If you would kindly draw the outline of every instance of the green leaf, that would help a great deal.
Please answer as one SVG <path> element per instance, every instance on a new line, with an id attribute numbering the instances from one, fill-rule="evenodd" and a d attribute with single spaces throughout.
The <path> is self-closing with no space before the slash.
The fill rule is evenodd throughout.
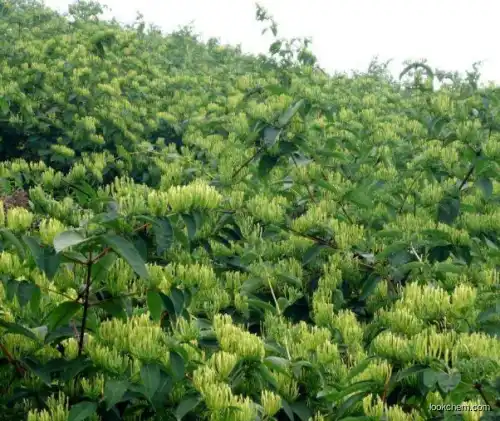
<path id="1" fill-rule="evenodd" d="M 337 409 L 336 414 L 336 420 L 340 420 L 343 415 L 350 409 L 355 405 L 363 400 L 370 392 L 371 391 L 363 391 L 355 394 L 351 396 L 343 402 L 341 406 Z"/>
<path id="2" fill-rule="evenodd" d="M 52 310 L 47 317 L 46 321 L 50 330 L 53 330 L 59 326 L 68 323 L 71 319 L 81 308 L 81 304 L 75 301 L 67 301 L 62 303 Z"/>
<path id="3" fill-rule="evenodd" d="M 491 197 L 493 193 L 493 184 L 491 180 L 491 179 L 482 177 L 478 179 L 475 184 L 480 188 L 483 192 L 484 197 L 487 198 Z"/>
<path id="4" fill-rule="evenodd" d="M 91 272 L 91 278 L 94 283 L 98 283 L 104 280 L 108 271 L 112 266 L 115 262 L 117 258 L 117 254 L 112 252 L 108 253 L 97 261 L 97 262 L 92 265 Z"/>
<path id="5" fill-rule="evenodd" d="M 422 372 L 422 382 L 425 387 L 429 389 L 433 388 L 433 387 L 436 383 L 438 378 L 438 374 L 436 371 L 431 368 L 428 369 Z"/>
<path id="6" fill-rule="evenodd" d="M 144 261 L 141 257 L 139 253 L 132 243 L 125 239 L 119 236 L 112 234 L 109 234 L 102 236 L 103 241 L 107 244 L 130 265 L 137 275 L 145 279 L 149 279 L 149 275 Z"/>
<path id="7" fill-rule="evenodd" d="M 326 245 L 318 244 L 314 244 L 306 251 L 303 257 L 303 262 L 301 263 L 305 266 L 311 262 L 314 258 L 318 256 L 321 251 L 327 247 Z"/>
<path id="8" fill-rule="evenodd" d="M 13 232 L 5 228 L 1 228 L 0 231 L 1 236 L 11 243 L 16 248 L 18 253 L 19 253 L 20 257 L 24 258 L 25 256 L 25 249 L 21 241 L 16 237 L 14 233 Z"/>
<path id="9" fill-rule="evenodd" d="M 287 374 L 287 369 L 288 369 L 290 365 L 290 361 L 284 358 L 275 356 L 269 356 L 264 359 L 264 363 L 266 366 L 284 374 Z"/>
<path id="10" fill-rule="evenodd" d="M 183 213 L 181 216 L 186 226 L 187 231 L 188 235 L 188 239 L 191 241 L 193 240 L 196 234 L 197 230 L 196 222 L 194 217 L 192 215 Z"/>
<path id="11" fill-rule="evenodd" d="M 106 404 L 108 410 L 121 400 L 123 396 L 128 388 L 128 382 L 124 380 L 115 380 L 111 379 L 106 382 L 104 389 L 104 393 L 103 397 Z"/>
<path id="12" fill-rule="evenodd" d="M 344 199 L 349 201 L 357 205 L 365 208 L 369 208 L 374 205 L 373 200 L 368 193 L 365 187 L 356 189 L 350 191 L 344 195 Z"/>
<path id="13" fill-rule="evenodd" d="M 437 381 L 440 388 L 444 393 L 448 393 L 455 389 L 459 385 L 461 381 L 461 375 L 459 371 L 455 371 L 449 374 L 441 371 L 437 376 Z"/>
<path id="14" fill-rule="evenodd" d="M 18 283 L 17 294 L 18 300 L 21 307 L 24 307 L 29 301 L 33 299 L 33 298 L 39 302 L 40 298 L 40 288 L 34 283 L 23 280 Z"/>
<path id="15" fill-rule="evenodd" d="M 266 126 L 268 127 L 265 127 L 262 133 L 263 134 L 262 139 L 264 145 L 268 148 L 269 148 L 275 145 L 278 140 L 282 130 L 271 126 Z"/>
<path id="16" fill-rule="evenodd" d="M 73 246 L 83 243 L 87 242 L 91 239 L 85 237 L 77 231 L 69 230 L 64 232 L 63 232 L 56 236 L 53 243 L 56 253 L 60 253 L 62 251 Z"/>
<path id="17" fill-rule="evenodd" d="M 279 158 L 275 156 L 270 155 L 266 153 L 260 158 L 258 167 L 258 171 L 259 177 L 263 178 L 268 176 L 272 170 L 277 164 Z"/>
<path id="18" fill-rule="evenodd" d="M 163 300 L 158 292 L 154 291 L 147 291 L 147 301 L 148 309 L 154 321 L 159 321 L 164 310 Z"/>
<path id="19" fill-rule="evenodd" d="M 150 399 L 152 399 L 160 384 L 161 377 L 161 373 L 159 365 L 155 364 L 146 364 L 141 367 L 141 378 L 145 391 L 145 395 Z"/>
<path id="20" fill-rule="evenodd" d="M 269 48 L 269 52 L 273 55 L 279 52 L 281 48 L 282 44 L 282 41 L 278 40 L 271 44 Z"/>
<path id="21" fill-rule="evenodd" d="M 172 226 L 169 219 L 166 217 L 164 218 L 156 218 L 153 227 L 155 238 L 157 245 L 157 252 L 160 254 L 164 252 L 170 248 L 173 244 L 174 234 Z"/>
<path id="22" fill-rule="evenodd" d="M 279 279 L 285 282 L 289 285 L 298 288 L 302 288 L 302 284 L 301 280 L 291 275 L 280 273 L 276 275 L 278 279 Z"/>
<path id="23" fill-rule="evenodd" d="M 175 414 L 177 421 L 181 421 L 186 415 L 198 406 L 198 405 L 201 401 L 202 400 L 200 396 L 189 396 L 187 397 L 186 397 L 180 402 L 175 411 Z"/>
<path id="24" fill-rule="evenodd" d="M 185 300 L 185 296 L 183 291 L 177 288 L 171 288 L 169 296 L 171 300 L 174 307 L 175 313 L 178 317 L 183 312 L 184 308 Z"/>
<path id="25" fill-rule="evenodd" d="M 283 410 L 287 416 L 290 421 L 294 421 L 294 414 L 292 409 L 289 403 L 283 398 L 281 400 L 281 405 Z"/>
<path id="26" fill-rule="evenodd" d="M 287 125 L 290 121 L 303 105 L 304 105 L 305 101 L 304 99 L 301 99 L 291 106 L 279 117 L 278 122 L 278 127 L 282 128 Z"/>
<path id="27" fill-rule="evenodd" d="M 379 275 L 375 273 L 371 273 L 365 282 L 364 282 L 362 291 L 359 299 L 363 301 L 366 300 L 375 289 L 377 285 L 381 280 L 382 279 Z"/>
<path id="28" fill-rule="evenodd" d="M 185 365 L 183 357 L 178 353 L 174 351 L 170 351 L 170 362 L 172 373 L 175 381 L 176 380 L 181 380 L 184 378 L 185 372 Z"/>
<path id="29" fill-rule="evenodd" d="M 83 421 L 89 418 L 96 413 L 97 409 L 97 403 L 85 401 L 72 406 L 68 417 L 68 421 Z"/>
<path id="30" fill-rule="evenodd" d="M 38 342 L 40 340 L 39 339 L 35 333 L 21 325 L 17 323 L 9 322 L 2 319 L 0 319 L 0 326 L 4 328 L 9 332 L 15 334 L 19 334 Z"/>
<path id="31" fill-rule="evenodd" d="M 460 211 L 460 205 L 461 203 L 459 197 L 455 197 L 447 195 L 439 202 L 438 206 L 437 217 L 437 221 L 450 225 L 454 222 L 459 215 Z"/>
<path id="32" fill-rule="evenodd" d="M 313 415 L 307 406 L 308 405 L 304 402 L 294 402 L 290 404 L 290 406 L 294 413 L 302 421 L 308 421 L 312 419 Z"/>

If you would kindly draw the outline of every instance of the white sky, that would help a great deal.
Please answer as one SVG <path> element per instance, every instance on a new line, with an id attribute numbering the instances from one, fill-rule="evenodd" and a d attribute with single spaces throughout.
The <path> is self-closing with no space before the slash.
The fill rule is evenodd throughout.
<path id="1" fill-rule="evenodd" d="M 312 37 L 312 49 L 319 61 L 319 65 L 328 71 L 366 70 L 372 58 L 377 54 L 381 61 L 393 59 L 390 69 L 397 75 L 403 68 L 402 60 L 426 58 L 431 67 L 462 72 L 472 69 L 473 62 L 484 61 L 481 71 L 484 81 L 492 80 L 500 84 L 500 52 L 497 26 L 500 4 L 498 0 L 273 0 L 260 0 L 260 4 L 273 16 L 278 25 L 279 37 Z M 108 5 L 111 10 L 105 16 L 115 17 L 121 22 L 132 23 L 138 10 L 142 13 L 146 22 L 156 24 L 168 33 L 192 22 L 196 32 L 205 39 L 216 37 L 224 44 L 241 44 L 243 51 L 257 53 L 266 52 L 271 42 L 270 35 L 261 35 L 263 24 L 255 20 L 255 0 L 145 0 L 137 1 L 115 0 L 101 0 L 101 4 Z M 44 0 L 45 4 L 64 12 L 73 0 Z"/>

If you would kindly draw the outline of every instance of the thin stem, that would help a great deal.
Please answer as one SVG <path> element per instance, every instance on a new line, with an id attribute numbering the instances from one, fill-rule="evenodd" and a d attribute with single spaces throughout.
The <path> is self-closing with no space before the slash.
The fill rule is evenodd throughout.
<path id="1" fill-rule="evenodd" d="M 87 274 L 86 278 L 84 296 L 82 325 L 81 326 L 78 351 L 78 356 L 82 355 L 84 344 L 84 337 L 88 312 L 89 304 L 89 300 L 91 280 L 91 271 L 92 267 L 91 252 L 89 252 L 89 262 L 87 265 Z"/>
<path id="2" fill-rule="evenodd" d="M 279 316 L 281 317 L 282 315 L 281 309 L 278 302 L 269 278 L 267 279 L 270 290 Z M 286 350 L 288 360 L 291 361 L 291 357 L 288 345 L 288 341 L 286 335 L 284 338 L 285 351 Z"/>

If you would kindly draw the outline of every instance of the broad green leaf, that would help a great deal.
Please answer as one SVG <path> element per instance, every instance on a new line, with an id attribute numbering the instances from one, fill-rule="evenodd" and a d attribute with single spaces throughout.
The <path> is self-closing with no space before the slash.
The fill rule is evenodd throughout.
<path id="1" fill-rule="evenodd" d="M 271 126 L 266 126 L 268 127 L 265 127 L 262 133 L 263 135 L 262 140 L 264 145 L 268 148 L 273 147 L 271 146 L 275 145 L 278 140 L 282 130 Z"/>
<path id="2" fill-rule="evenodd" d="M 186 226 L 187 231 L 188 235 L 188 239 L 191 241 L 193 240 L 196 234 L 197 230 L 197 226 L 195 218 L 192 215 L 183 213 L 181 216 Z"/>
<path id="3" fill-rule="evenodd" d="M 263 178 L 268 176 L 272 170 L 277 164 L 279 158 L 268 154 L 265 154 L 260 158 L 258 166 L 258 171 L 259 177 Z"/>
<path id="4" fill-rule="evenodd" d="M 107 234 L 102 236 L 103 241 L 107 244 L 130 265 L 135 272 L 141 277 L 146 279 L 150 278 L 144 261 L 137 250 L 131 242 L 122 237 L 112 234 Z"/>
<path id="5" fill-rule="evenodd" d="M 313 415 L 309 408 L 307 407 L 307 403 L 303 401 L 298 402 L 298 401 L 291 403 L 290 406 L 294 414 L 302 421 L 308 421 L 312 419 Z"/>
<path id="6" fill-rule="evenodd" d="M 493 184 L 491 180 L 491 179 L 482 177 L 478 179 L 475 184 L 482 190 L 485 197 L 485 198 L 489 198 L 492 196 L 493 192 Z"/>
<path id="7" fill-rule="evenodd" d="M 152 318 L 157 321 L 161 319 L 161 316 L 164 310 L 163 301 L 159 293 L 155 291 L 147 291 L 147 301 L 148 309 L 150 313 Z"/>
<path id="8" fill-rule="evenodd" d="M 185 365 L 183 357 L 178 353 L 174 351 L 170 351 L 170 364 L 172 372 L 174 379 L 178 381 L 183 379 L 184 378 L 185 370 Z"/>
<path id="9" fill-rule="evenodd" d="M 202 400 L 201 396 L 187 396 L 180 402 L 175 411 L 175 414 L 177 421 L 181 421 L 185 416 L 197 407 Z"/>
<path id="10" fill-rule="evenodd" d="M 141 367 L 141 378 L 144 388 L 146 396 L 150 399 L 153 397 L 157 390 L 160 385 L 161 373 L 159 365 L 155 364 L 146 364 Z"/>
<path id="11" fill-rule="evenodd" d="M 431 389 L 436 383 L 438 378 L 438 374 L 434 369 L 430 368 L 428 369 L 423 371 L 422 374 L 422 382 L 425 387 Z"/>
<path id="12" fill-rule="evenodd" d="M 301 99 L 291 106 L 279 117 L 278 122 L 278 127 L 282 128 L 288 124 L 294 116 L 305 103 L 305 99 Z"/>
<path id="13" fill-rule="evenodd" d="M 302 289 L 302 284 L 301 280 L 291 275 L 285 274 L 276 274 L 277 278 L 283 281 L 292 286 L 300 289 L 301 287 Z"/>
<path id="14" fill-rule="evenodd" d="M 323 249 L 327 248 L 327 246 L 325 245 L 318 244 L 314 244 L 304 253 L 302 264 L 305 266 L 311 262 L 314 258 L 316 258 Z"/>
<path id="15" fill-rule="evenodd" d="M 20 256 L 20 257 L 24 258 L 25 254 L 25 249 L 22 243 L 16 236 L 13 232 L 8 229 L 4 228 L 0 229 L 0 236 L 4 238 L 10 242 L 16 249 Z"/>
<path id="16" fill-rule="evenodd" d="M 449 393 L 459 385 L 461 380 L 461 375 L 459 371 L 455 371 L 449 374 L 444 372 L 437 374 L 437 381 L 440 388 L 444 393 Z"/>
<path id="17" fill-rule="evenodd" d="M 83 235 L 76 231 L 69 230 L 61 233 L 55 237 L 54 242 L 53 241 L 55 251 L 58 253 L 67 249 L 68 248 L 87 242 L 91 239 L 83 237 Z"/>
<path id="18" fill-rule="evenodd" d="M 53 330 L 59 326 L 63 325 L 68 323 L 71 319 L 80 309 L 82 307 L 81 304 L 75 301 L 67 301 L 60 304 L 50 312 L 46 319 L 49 329 Z"/>
<path id="19" fill-rule="evenodd" d="M 108 410 L 121 400 L 126 391 L 128 387 L 128 382 L 124 380 L 116 380 L 112 379 L 105 382 L 104 393 L 103 398 L 106 403 Z"/>
<path id="20" fill-rule="evenodd" d="M 460 205 L 461 203 L 459 197 L 446 196 L 439 202 L 438 206 L 437 217 L 437 221 L 450 225 L 454 222 L 459 215 L 460 211 Z"/>
<path id="21" fill-rule="evenodd" d="M 115 262 L 117 258 L 117 253 L 111 252 L 105 255 L 92 265 L 91 272 L 91 278 L 94 283 L 99 283 L 105 279 L 107 273 Z"/>
<path id="22" fill-rule="evenodd" d="M 281 405 L 283 410 L 287 416 L 290 421 L 294 421 L 294 413 L 292 408 L 288 402 L 283 398 L 281 400 Z"/>
<path id="23" fill-rule="evenodd" d="M 96 413 L 97 409 L 97 403 L 93 402 L 85 401 L 72 406 L 69 413 L 68 421 L 83 421 L 88 419 Z"/>
<path id="24" fill-rule="evenodd" d="M 39 340 L 38 336 L 35 333 L 21 325 L 17 323 L 9 322 L 2 319 L 0 319 L 0 327 L 6 328 L 5 329 L 9 332 L 15 334 L 19 334 L 38 342 Z"/>
<path id="25" fill-rule="evenodd" d="M 39 301 L 40 297 L 40 289 L 37 285 L 32 282 L 30 282 L 23 280 L 18 283 L 17 294 L 18 300 L 21 307 L 23 307 L 34 298 L 34 299 Z"/>

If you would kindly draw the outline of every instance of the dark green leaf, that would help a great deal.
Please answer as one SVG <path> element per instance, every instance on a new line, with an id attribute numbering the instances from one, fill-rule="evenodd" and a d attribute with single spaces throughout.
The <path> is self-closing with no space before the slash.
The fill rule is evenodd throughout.
<path id="1" fill-rule="evenodd" d="M 321 251 L 327 247 L 326 245 L 316 244 L 314 244 L 306 251 L 303 257 L 303 265 L 305 266 L 311 262 L 314 258 L 318 256 Z"/>
<path id="2" fill-rule="evenodd" d="M 437 221 L 450 225 L 452 224 L 459 215 L 460 211 L 460 203 L 461 205 L 460 198 L 446 195 L 439 203 L 438 206 L 437 217 Z"/>
<path id="3" fill-rule="evenodd" d="M 175 351 L 171 351 L 170 354 L 170 362 L 172 373 L 175 381 L 176 380 L 180 380 L 184 378 L 185 370 L 185 365 L 183 357 Z"/>
<path id="4" fill-rule="evenodd" d="M 488 198 L 492 196 L 493 192 L 493 184 L 490 178 L 480 178 L 476 181 L 476 185 L 482 190 L 485 197 Z"/>
<path id="5" fill-rule="evenodd" d="M 108 271 L 112 266 L 115 262 L 117 258 L 117 254 L 110 252 L 101 258 L 94 264 L 92 265 L 91 272 L 91 278 L 94 283 L 98 283 L 105 279 L 106 275 Z"/>
<path id="6" fill-rule="evenodd" d="M 70 247 L 78 245 L 82 243 L 88 242 L 91 238 L 85 238 L 83 235 L 76 231 L 70 230 L 63 232 L 56 236 L 53 243 L 56 253 L 59 253 Z"/>
<path id="7" fill-rule="evenodd" d="M 16 237 L 14 233 L 13 232 L 5 228 L 1 228 L 3 229 L 0 229 L 0 235 L 11 243 L 16 248 L 18 253 L 19 253 L 20 257 L 24 258 L 25 254 L 25 250 L 23 245 L 20 240 Z"/>
<path id="8" fill-rule="evenodd" d="M 17 290 L 17 295 L 20 306 L 23 307 L 34 297 L 39 300 L 40 296 L 40 288 L 34 283 L 23 280 L 23 281 L 19 282 Z"/>
<path id="9" fill-rule="evenodd" d="M 119 236 L 112 234 L 107 234 L 102 237 L 103 241 L 107 244 L 130 265 L 137 274 L 138 275 L 143 278 L 148 279 L 149 275 L 144 261 L 137 250 L 132 243 L 125 239 Z"/>
<path id="10" fill-rule="evenodd" d="M 278 122 L 278 127 L 282 128 L 287 125 L 294 116 L 303 105 L 304 105 L 305 101 L 304 99 L 301 99 L 291 106 L 279 117 Z"/>
<path id="11" fill-rule="evenodd" d="M 6 321 L 2 319 L 0 319 L 0 326 L 4 328 L 9 332 L 15 334 L 19 334 L 27 337 L 38 342 L 40 340 L 39 339 L 35 333 L 21 325 L 17 323 L 14 323 Z"/>
<path id="12" fill-rule="evenodd" d="M 444 393 L 449 393 L 459 385 L 461 380 L 461 375 L 459 371 L 455 371 L 449 374 L 441 371 L 437 376 L 437 381 L 440 388 Z"/>
<path id="13" fill-rule="evenodd" d="M 81 304 L 75 301 L 67 301 L 62 303 L 52 310 L 49 314 L 46 319 L 49 329 L 53 330 L 59 326 L 63 325 L 68 323 L 71 319 L 81 308 Z"/>
<path id="14" fill-rule="evenodd" d="M 182 218 L 186 226 L 187 231 L 189 240 L 192 241 L 196 235 L 197 229 L 195 218 L 192 215 L 188 214 L 181 214 Z"/>
<path id="15" fill-rule="evenodd" d="M 155 364 L 146 364 L 141 367 L 141 377 L 142 383 L 144 387 L 146 396 L 150 399 L 153 397 L 157 390 L 160 385 L 161 375 L 160 369 L 159 365 Z"/>
<path id="16" fill-rule="evenodd" d="M 121 400 L 126 391 L 128 387 L 128 382 L 124 380 L 115 380 L 111 379 L 106 382 L 104 389 L 104 393 L 103 397 L 106 403 L 108 410 Z"/>
<path id="17" fill-rule="evenodd" d="M 175 411 L 175 414 L 177 421 L 181 421 L 187 414 L 197 407 L 197 406 L 201 401 L 202 400 L 200 396 L 189 396 L 187 397 L 186 397 L 180 402 Z"/>
<path id="18" fill-rule="evenodd" d="M 263 143 L 267 148 L 271 147 L 278 141 L 281 131 L 280 129 L 270 126 L 268 126 L 264 128 L 263 133 Z"/>
<path id="19" fill-rule="evenodd" d="M 282 398 L 281 401 L 282 406 L 283 410 L 287 416 L 290 421 L 294 421 L 294 414 L 292 409 L 290 405 L 286 400 Z"/>
<path id="20" fill-rule="evenodd" d="M 159 293 L 155 291 L 147 291 L 147 301 L 148 309 L 151 315 L 152 319 L 156 321 L 160 320 L 164 309 L 163 301 Z"/>
<path id="21" fill-rule="evenodd" d="M 305 402 L 294 402 L 290 404 L 290 405 L 295 415 L 297 415 L 300 420 L 303 421 L 309 421 L 313 416 L 312 412 L 310 411 Z"/>
<path id="22" fill-rule="evenodd" d="M 72 406 L 69 413 L 68 421 L 82 421 L 86 420 L 96 413 L 97 409 L 97 403 L 85 401 Z"/>
<path id="23" fill-rule="evenodd" d="M 274 156 L 272 156 L 266 153 L 260 158 L 258 167 L 258 171 L 259 177 L 267 177 L 275 166 L 277 165 L 278 161 L 278 157 Z"/>

